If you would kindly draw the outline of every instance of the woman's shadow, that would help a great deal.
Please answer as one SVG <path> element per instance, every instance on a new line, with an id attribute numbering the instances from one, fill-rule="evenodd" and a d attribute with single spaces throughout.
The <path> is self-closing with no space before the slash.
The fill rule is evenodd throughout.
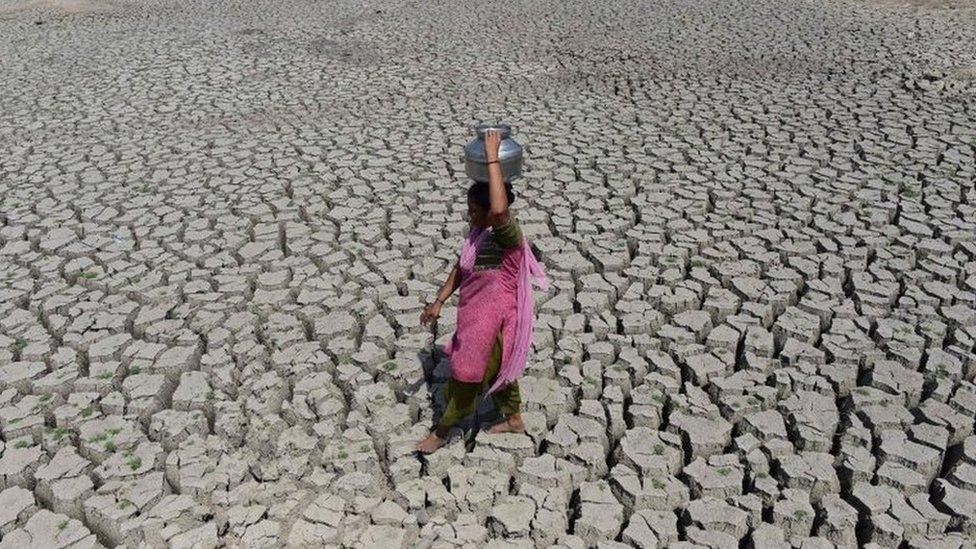
<path id="1" fill-rule="evenodd" d="M 430 405 L 433 415 L 429 428 L 434 429 L 443 416 L 446 407 L 445 386 L 451 375 L 450 359 L 444 354 L 442 345 L 434 343 L 418 352 L 417 357 L 423 369 L 423 379 L 417 381 L 415 387 L 419 387 L 420 383 L 426 383 L 430 401 Z M 456 426 L 469 451 L 473 448 L 476 436 L 483 426 L 490 425 L 501 419 L 491 399 L 486 397 L 482 394 L 477 397 L 478 401 L 475 412 L 459 421 Z"/>

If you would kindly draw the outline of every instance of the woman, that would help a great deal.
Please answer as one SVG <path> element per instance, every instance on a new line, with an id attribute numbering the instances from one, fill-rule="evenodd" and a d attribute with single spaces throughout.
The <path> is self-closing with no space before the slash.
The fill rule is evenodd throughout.
<path id="1" fill-rule="evenodd" d="M 531 340 L 533 313 L 531 282 L 536 281 L 545 289 L 546 280 L 515 220 L 509 213 L 509 206 L 514 200 L 511 184 L 503 180 L 498 154 L 501 137 L 497 130 L 484 132 L 489 178 L 489 183 L 476 182 L 467 191 L 468 214 L 471 228 L 463 246 L 460 259 L 439 291 L 437 298 L 421 315 L 421 324 L 428 325 L 439 316 L 442 305 L 456 289 L 460 288 L 456 332 L 444 352 L 451 359 L 452 375 L 445 387 L 446 407 L 438 426 L 416 446 L 423 453 L 432 453 L 444 444 L 451 429 L 457 422 L 475 411 L 480 393 L 489 393 L 504 419 L 489 429 L 490 433 L 524 432 L 524 425 L 519 412 L 520 398 L 516 377 L 523 371 Z"/>

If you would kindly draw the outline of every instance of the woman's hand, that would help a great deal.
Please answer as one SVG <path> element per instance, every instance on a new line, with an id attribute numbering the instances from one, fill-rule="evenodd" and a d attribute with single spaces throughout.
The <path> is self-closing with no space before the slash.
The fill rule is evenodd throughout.
<path id="1" fill-rule="evenodd" d="M 420 321 L 422 325 L 426 326 L 437 319 L 440 315 L 442 304 L 436 301 L 428 306 L 421 314 Z"/>
<path id="2" fill-rule="evenodd" d="M 486 158 L 488 162 L 494 162 L 499 160 L 499 151 L 501 139 L 501 133 L 496 130 L 487 130 L 484 137 L 486 152 Z"/>

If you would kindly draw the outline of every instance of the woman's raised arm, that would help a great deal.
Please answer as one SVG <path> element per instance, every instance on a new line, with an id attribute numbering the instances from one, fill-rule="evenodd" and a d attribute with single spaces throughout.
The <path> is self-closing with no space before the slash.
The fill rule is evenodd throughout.
<path id="1" fill-rule="evenodd" d="M 504 225 L 509 222 L 509 204 L 499 160 L 499 151 L 501 140 L 501 133 L 496 130 L 487 130 L 485 134 L 486 157 L 488 164 L 490 209 L 489 213 L 492 226 L 496 227 Z"/>

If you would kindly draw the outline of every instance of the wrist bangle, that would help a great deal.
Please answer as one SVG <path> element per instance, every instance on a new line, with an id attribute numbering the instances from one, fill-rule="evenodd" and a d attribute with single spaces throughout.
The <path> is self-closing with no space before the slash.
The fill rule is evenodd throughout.
<path id="1" fill-rule="evenodd" d="M 486 163 L 488 164 L 493 164 L 500 163 L 500 161 L 496 160 L 494 161 L 490 161 Z"/>
<path id="2" fill-rule="evenodd" d="M 439 298 L 435 299 L 436 304 L 437 303 L 444 304 L 444 300 L 443 300 Z"/>

